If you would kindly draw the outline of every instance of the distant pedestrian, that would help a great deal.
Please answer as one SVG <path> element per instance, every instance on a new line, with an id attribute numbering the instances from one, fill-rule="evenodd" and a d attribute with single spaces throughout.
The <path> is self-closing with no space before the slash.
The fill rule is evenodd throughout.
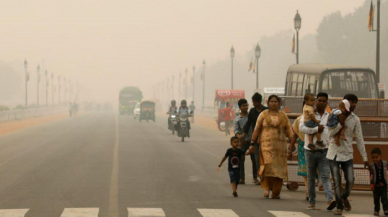
<path id="1" fill-rule="evenodd" d="M 225 136 L 230 135 L 230 127 L 231 127 L 233 122 L 232 117 L 232 108 L 230 106 L 229 102 L 226 102 L 226 108 L 222 109 L 221 112 L 222 119 L 224 120 L 225 126 Z"/>
<path id="2" fill-rule="evenodd" d="M 238 197 L 237 190 L 238 184 L 239 186 L 240 174 L 240 165 L 241 159 L 244 154 L 244 152 L 240 149 L 239 148 L 239 138 L 235 136 L 234 136 L 230 138 L 230 143 L 232 147 L 227 150 L 225 155 L 218 166 L 217 171 L 219 171 L 224 161 L 228 158 L 228 171 L 230 178 L 230 182 L 232 186 L 233 191 L 233 195 L 234 197 Z"/>
<path id="3" fill-rule="evenodd" d="M 244 132 L 244 128 L 248 120 L 248 109 L 249 107 L 248 103 L 246 99 L 240 99 L 238 102 L 239 108 L 242 112 L 237 116 L 235 117 L 234 122 L 234 132 L 236 136 L 240 139 L 240 149 L 245 153 L 248 149 L 250 144 L 251 134 L 252 133 L 246 134 Z M 253 183 L 257 183 L 258 182 L 257 173 L 257 168 L 254 153 L 250 153 L 250 157 L 252 162 L 252 167 Z M 245 184 L 245 155 L 243 155 L 241 160 L 240 167 L 240 184 Z"/>
<path id="4" fill-rule="evenodd" d="M 192 112 L 192 123 L 194 123 L 194 115 L 196 107 L 194 104 L 194 101 L 192 101 L 189 107 L 191 112 Z"/>
<path id="5" fill-rule="evenodd" d="M 287 142 L 286 137 L 292 139 L 293 133 L 290 122 L 286 114 L 282 111 L 280 111 L 280 101 L 279 97 L 275 95 L 271 95 L 268 99 L 269 103 L 269 109 L 262 112 L 257 120 L 256 126 L 251 139 L 251 143 L 254 144 L 258 138 L 259 139 L 261 148 L 260 153 L 260 162 L 259 175 L 261 178 L 261 188 L 265 189 L 264 197 L 268 198 L 271 190 L 273 199 L 280 199 L 280 194 L 282 189 L 283 181 L 288 179 L 287 160 Z"/>
<path id="6" fill-rule="evenodd" d="M 370 165 L 369 170 L 370 168 L 370 177 L 371 189 L 373 190 L 374 204 L 374 216 L 379 216 L 380 206 L 380 199 L 383 206 L 384 215 L 388 217 L 388 212 L 387 189 L 387 183 L 388 185 L 387 176 L 387 162 L 381 159 L 381 154 L 382 156 L 381 150 L 378 148 L 374 148 L 371 152 L 372 159 L 373 161 Z"/>
<path id="7" fill-rule="evenodd" d="M 72 116 L 73 106 L 71 102 L 69 104 L 69 115 Z"/>

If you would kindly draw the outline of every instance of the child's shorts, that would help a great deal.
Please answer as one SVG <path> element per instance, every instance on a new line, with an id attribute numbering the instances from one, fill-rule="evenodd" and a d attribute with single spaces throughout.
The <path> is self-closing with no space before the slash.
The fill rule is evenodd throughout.
<path id="1" fill-rule="evenodd" d="M 306 122 L 305 121 L 304 125 L 309 128 L 314 128 L 319 126 L 320 125 L 312 120 L 310 120 Z"/>
<path id="2" fill-rule="evenodd" d="M 334 109 L 331 113 L 328 120 L 327 126 L 330 127 L 335 127 L 340 123 L 339 116 L 341 114 L 342 114 L 341 110 L 337 109 Z"/>
<path id="3" fill-rule="evenodd" d="M 327 124 L 327 126 L 331 128 L 332 127 L 336 127 L 340 121 L 339 119 L 339 115 L 337 115 L 333 113 L 332 113 L 329 118 Z"/>
<path id="4" fill-rule="evenodd" d="M 230 178 L 230 183 L 234 183 L 239 184 L 240 176 L 240 170 L 238 169 L 231 169 L 233 170 L 228 170 Z"/>

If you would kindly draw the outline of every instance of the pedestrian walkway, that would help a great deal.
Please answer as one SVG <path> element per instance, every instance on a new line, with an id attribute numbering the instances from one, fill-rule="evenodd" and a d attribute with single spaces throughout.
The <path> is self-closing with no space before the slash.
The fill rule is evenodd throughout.
<path id="1" fill-rule="evenodd" d="M 162 208 L 127 208 L 128 212 L 128 217 L 165 217 L 167 216 Z M 59 217 L 98 217 L 99 213 L 99 208 L 66 208 Z M 241 217 L 230 209 L 197 209 L 198 216 L 207 217 Z M 319 211 L 308 211 L 309 215 L 303 212 L 277 211 L 272 211 L 268 210 L 268 216 L 281 217 L 308 217 L 317 216 L 319 213 Z M 24 217 L 28 213 L 29 209 L 0 209 L 0 217 Z M 350 214 L 344 213 L 343 216 L 348 217 L 370 217 L 374 215 L 356 214 Z M 253 212 L 252 215 L 256 215 Z"/>

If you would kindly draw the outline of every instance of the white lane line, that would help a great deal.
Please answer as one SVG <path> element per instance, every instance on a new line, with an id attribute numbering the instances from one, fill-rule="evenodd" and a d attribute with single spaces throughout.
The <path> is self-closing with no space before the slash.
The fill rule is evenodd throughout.
<path id="1" fill-rule="evenodd" d="M 27 212 L 30 209 L 4 209 L 0 210 L 0 217 L 24 217 Z"/>
<path id="2" fill-rule="evenodd" d="M 278 217 L 310 217 L 310 216 L 305 214 L 301 212 L 297 212 L 281 211 L 267 211 L 269 212 L 275 216 Z"/>
<path id="3" fill-rule="evenodd" d="M 164 211 L 160 208 L 127 208 L 128 212 L 128 217 L 165 217 L 165 215 Z"/>
<path id="4" fill-rule="evenodd" d="M 99 212 L 99 208 L 66 208 L 61 215 L 61 217 L 97 217 Z"/>
<path id="5" fill-rule="evenodd" d="M 198 209 L 198 210 L 203 217 L 239 217 L 235 212 L 229 209 Z"/>
<path id="6" fill-rule="evenodd" d="M 119 215 L 118 200 L 118 183 L 119 163 L 118 155 L 119 143 L 119 124 L 118 115 L 116 115 L 116 122 L 115 143 L 113 153 L 113 165 L 111 177 L 110 195 L 109 200 L 109 206 L 108 208 L 110 217 L 118 217 Z"/>
<path id="7" fill-rule="evenodd" d="M 373 217 L 373 215 L 365 214 L 343 214 L 344 217 Z"/>

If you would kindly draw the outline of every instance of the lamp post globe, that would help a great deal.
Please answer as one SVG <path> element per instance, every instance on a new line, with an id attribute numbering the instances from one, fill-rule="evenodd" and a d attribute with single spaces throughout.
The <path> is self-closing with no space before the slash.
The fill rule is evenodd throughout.
<path id="1" fill-rule="evenodd" d="M 230 51 L 231 63 L 231 88 L 233 91 L 233 59 L 235 55 L 235 51 L 233 45 Z"/>
<path id="2" fill-rule="evenodd" d="M 299 13 L 298 14 L 298 10 L 297 12 L 294 19 L 294 27 L 296 31 L 300 31 L 299 30 L 301 27 L 301 17 Z"/>
<path id="3" fill-rule="evenodd" d="M 234 58 L 235 54 L 235 51 L 233 45 L 230 51 L 230 57 L 233 58 Z"/>
<path id="4" fill-rule="evenodd" d="M 255 49 L 255 55 L 257 59 L 260 58 L 261 54 L 261 49 L 258 43 Z"/>

